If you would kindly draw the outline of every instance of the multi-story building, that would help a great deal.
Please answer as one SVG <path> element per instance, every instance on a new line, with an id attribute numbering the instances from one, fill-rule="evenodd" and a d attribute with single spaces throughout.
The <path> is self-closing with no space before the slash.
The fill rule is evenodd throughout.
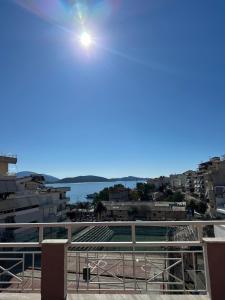
<path id="1" fill-rule="evenodd" d="M 108 220 L 124 221 L 137 219 L 140 220 L 186 220 L 186 207 L 185 209 L 186 203 L 184 202 L 175 203 L 173 202 L 164 202 L 166 201 L 160 202 L 139 201 L 133 202 L 119 202 L 103 201 L 103 204 L 106 208 L 103 219 Z"/>
<path id="2" fill-rule="evenodd" d="M 185 176 L 185 190 L 187 193 L 191 193 L 194 192 L 194 181 L 196 176 L 196 172 L 191 170 L 188 171 L 182 174 Z"/>
<path id="3" fill-rule="evenodd" d="M 190 170 L 180 174 L 176 174 L 170 175 L 170 185 L 172 189 L 176 190 L 180 190 L 188 192 L 192 192 L 192 191 L 194 188 L 194 184 L 195 172 L 191 170 Z"/>
<path id="4" fill-rule="evenodd" d="M 184 180 L 185 182 L 183 174 L 173 174 L 171 175 L 170 176 L 170 185 L 173 190 L 182 190 L 182 189 L 184 185 Z"/>
<path id="5" fill-rule="evenodd" d="M 170 180 L 169 181 L 169 177 L 163 176 L 161 176 L 157 178 L 152 178 L 147 180 L 149 181 L 146 181 L 150 184 L 153 184 L 154 185 L 156 189 L 160 189 L 158 188 L 163 187 L 169 184 Z"/>
<path id="6" fill-rule="evenodd" d="M 213 172 L 217 170 L 220 167 L 221 161 L 220 157 L 214 157 L 209 160 L 209 161 L 199 164 L 198 170 L 197 170 L 194 182 L 194 191 L 197 196 L 201 199 L 203 200 L 207 200 L 206 192 L 207 190 L 207 175 L 209 172 Z"/>
<path id="7" fill-rule="evenodd" d="M 65 187 L 59 188 L 46 187 L 44 184 L 44 177 L 40 175 L 33 175 L 21 178 L 18 178 L 14 175 L 9 175 L 8 170 L 8 165 L 12 163 L 16 164 L 18 158 L 14 157 L 0 156 L 0 223 L 21 223 L 28 222 L 26 223 L 49 222 L 59 222 L 67 220 L 67 205 L 70 199 L 65 195 L 70 189 Z M 18 240 L 22 234 L 28 240 L 33 238 L 33 231 L 25 229 L 22 230 L 15 227 L 13 230 L 4 231 L 0 230 L 0 239 L 3 240 L 11 238 L 12 240 L 16 237 Z"/>
<path id="8" fill-rule="evenodd" d="M 217 216 L 223 214 L 225 218 L 225 164 L 225 159 L 224 159 L 219 161 L 221 162 L 214 168 L 208 171 L 205 176 L 206 192 L 206 196 L 208 200 L 209 201 L 210 209 L 212 216 Z"/>

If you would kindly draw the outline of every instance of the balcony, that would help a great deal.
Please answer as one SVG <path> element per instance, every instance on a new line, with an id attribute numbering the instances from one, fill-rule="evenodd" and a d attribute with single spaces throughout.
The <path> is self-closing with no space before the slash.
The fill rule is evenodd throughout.
<path id="1" fill-rule="evenodd" d="M 138 298 L 160 300 L 190 299 L 194 300 L 203 299 L 221 300 L 225 298 L 225 284 L 221 275 L 225 268 L 225 259 L 223 258 L 225 249 L 225 240 L 213 238 L 203 238 L 203 230 L 206 225 L 225 225 L 225 221 L 163 221 L 148 222 L 138 221 L 136 222 L 85 222 L 79 223 L 32 223 L 16 224 L 16 226 L 24 229 L 33 228 L 38 232 L 38 240 L 34 242 L 8 242 L 0 243 L 0 291 L 0 299 L 25 299 L 59 300 L 70 299 L 94 300 L 90 298 L 111 298 L 113 294 L 128 300 L 134 300 Z M 194 234 L 192 240 L 166 240 L 162 241 L 152 240 L 140 241 L 136 233 L 142 229 L 152 227 L 164 227 L 172 229 L 186 227 L 188 226 Z M 99 230 L 107 226 L 114 228 L 129 228 L 130 234 L 128 241 L 90 241 L 76 238 L 81 232 L 73 236 L 74 229 L 85 228 L 86 237 L 89 228 Z M 46 239 L 45 230 L 60 228 L 65 231 L 66 236 L 61 239 Z M 0 230 L 15 228 L 15 224 L 0 224 Z"/>

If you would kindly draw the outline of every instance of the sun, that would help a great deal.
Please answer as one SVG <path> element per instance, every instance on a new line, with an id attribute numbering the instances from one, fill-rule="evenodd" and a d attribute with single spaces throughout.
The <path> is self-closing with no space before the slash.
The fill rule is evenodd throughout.
<path id="1" fill-rule="evenodd" d="M 88 32 L 84 32 L 80 35 L 79 39 L 80 43 L 84 48 L 88 48 L 92 45 L 93 41 L 91 36 Z"/>

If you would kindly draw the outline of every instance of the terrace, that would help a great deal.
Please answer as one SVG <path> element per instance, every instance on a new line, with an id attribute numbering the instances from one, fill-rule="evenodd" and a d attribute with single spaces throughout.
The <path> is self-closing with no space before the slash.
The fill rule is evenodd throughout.
<path id="1" fill-rule="evenodd" d="M 168 300 L 187 299 L 198 300 L 202 299 L 220 300 L 224 298 L 225 292 L 225 282 L 222 276 L 225 266 L 225 239 L 203 237 L 205 227 L 211 225 L 225 225 L 225 221 L 158 221 L 152 222 L 136 221 L 134 222 L 99 222 L 65 223 L 48 223 L 0 224 L 0 232 L 5 230 L 11 231 L 16 228 L 27 229 L 33 229 L 37 234 L 37 240 L 33 242 L 8 242 L 0 243 L 0 267 L 1 271 L 0 278 L 0 299 L 40 299 L 45 300 L 49 299 L 60 300 L 64 299 L 97 300 L 106 300 L 113 297 L 130 300 L 142 299 L 159 300 Z M 141 228 L 158 226 L 172 229 L 189 226 L 195 234 L 191 240 L 184 240 L 141 241 L 137 236 L 137 232 Z M 125 227 L 130 229 L 130 237 L 129 241 L 112 242 L 108 241 L 96 241 L 76 240 L 76 236 L 80 235 L 82 227 L 87 232 L 88 228 L 105 228 L 106 226 L 110 228 L 117 227 Z M 64 230 L 64 236 L 60 239 L 51 236 L 45 232 L 57 228 Z"/>

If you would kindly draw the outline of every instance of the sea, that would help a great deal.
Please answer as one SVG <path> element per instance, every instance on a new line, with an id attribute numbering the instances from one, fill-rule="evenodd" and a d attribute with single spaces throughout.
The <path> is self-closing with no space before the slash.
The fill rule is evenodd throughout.
<path id="1" fill-rule="evenodd" d="M 68 197 L 70 197 L 70 203 L 74 203 L 83 201 L 87 201 L 86 195 L 91 194 L 92 194 L 100 191 L 107 187 L 111 187 L 117 184 L 122 184 L 126 187 L 131 189 L 136 187 L 137 182 L 145 182 L 143 181 L 115 181 L 111 182 L 98 182 L 78 183 L 61 183 L 49 184 L 46 186 L 61 187 L 70 187 L 71 190 L 67 194 Z"/>

